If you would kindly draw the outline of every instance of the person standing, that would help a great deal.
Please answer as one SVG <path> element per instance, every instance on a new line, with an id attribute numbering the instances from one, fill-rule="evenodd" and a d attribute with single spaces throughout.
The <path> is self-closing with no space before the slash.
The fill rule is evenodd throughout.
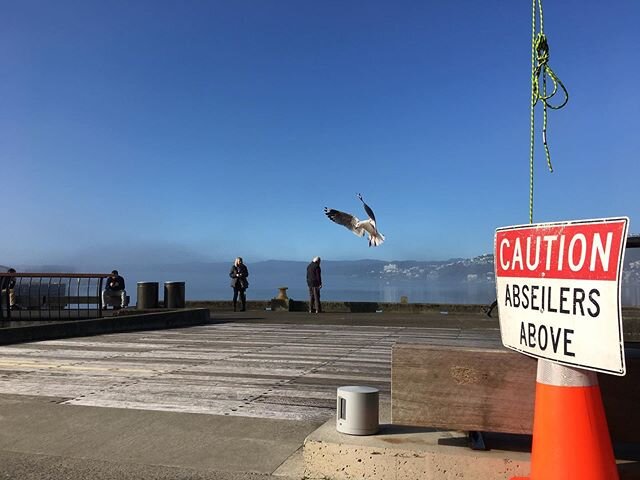
<path id="1" fill-rule="evenodd" d="M 9 309 L 13 310 L 19 309 L 16 303 L 16 299 L 15 288 L 16 282 L 15 277 L 7 276 L 0 278 L 0 288 L 2 296 L 8 294 L 9 304 Z M 16 273 L 16 270 L 13 268 L 8 268 L 7 273 L 11 274 Z"/>
<path id="2" fill-rule="evenodd" d="M 234 312 L 237 311 L 237 304 L 238 296 L 240 297 L 241 305 L 241 311 L 246 311 L 246 296 L 245 292 L 249 285 L 247 278 L 249 274 L 248 270 L 241 257 L 237 257 L 230 271 L 231 282 L 231 286 L 234 292 L 233 297 L 233 306 Z"/>
<path id="3" fill-rule="evenodd" d="M 321 259 L 316 256 L 308 266 L 307 269 L 307 282 L 309 289 L 309 294 L 310 298 L 309 305 L 309 313 L 311 313 L 315 310 L 316 314 L 322 312 L 320 301 L 320 289 L 322 288 L 321 269 L 320 265 Z"/>
<path id="4" fill-rule="evenodd" d="M 120 276 L 117 270 L 113 270 L 110 275 L 106 280 L 106 286 L 102 293 L 102 309 L 106 310 L 109 303 L 111 303 L 112 299 L 119 299 L 120 303 L 119 308 L 127 308 L 127 302 L 124 277 Z M 119 307 L 114 307 L 114 309 Z"/>
<path id="5" fill-rule="evenodd" d="M 492 314 L 493 310 L 497 307 L 498 303 L 497 299 L 491 303 L 489 307 L 483 307 L 483 310 L 486 315 L 491 318 L 492 318 Z"/>

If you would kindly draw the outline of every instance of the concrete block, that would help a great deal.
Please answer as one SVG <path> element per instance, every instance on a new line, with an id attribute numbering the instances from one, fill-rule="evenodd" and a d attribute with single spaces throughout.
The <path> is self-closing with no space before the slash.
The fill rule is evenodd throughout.
<path id="1" fill-rule="evenodd" d="M 270 307 L 272 311 L 289 311 L 290 307 L 289 303 L 289 299 L 283 299 L 273 298 L 270 303 L 271 303 Z"/>
<path id="2" fill-rule="evenodd" d="M 305 476 L 312 479 L 348 480 L 352 479 L 377 480 L 395 479 L 410 480 L 447 480 L 460 479 L 507 480 L 514 476 L 528 474 L 530 469 L 530 454 L 519 451 L 494 450 L 488 451 L 475 451 L 468 448 L 466 435 L 460 432 L 438 431 L 386 424 L 381 426 L 379 435 L 363 437 L 355 437 L 337 432 L 335 428 L 335 419 L 331 419 L 306 438 L 304 445 Z"/>

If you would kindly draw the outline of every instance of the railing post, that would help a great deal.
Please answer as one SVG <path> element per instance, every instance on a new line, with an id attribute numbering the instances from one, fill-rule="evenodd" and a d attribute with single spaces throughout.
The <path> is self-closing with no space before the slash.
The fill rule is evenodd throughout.
<path id="1" fill-rule="evenodd" d="M 100 277 L 99 279 L 98 286 L 97 297 L 99 298 L 98 311 L 98 318 L 102 318 L 103 314 L 102 306 L 103 306 L 101 295 L 102 295 L 104 277 Z"/>

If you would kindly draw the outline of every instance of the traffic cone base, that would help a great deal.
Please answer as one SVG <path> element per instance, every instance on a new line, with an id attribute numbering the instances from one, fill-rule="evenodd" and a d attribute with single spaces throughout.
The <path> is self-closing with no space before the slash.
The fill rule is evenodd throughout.
<path id="1" fill-rule="evenodd" d="M 619 478 L 609 434 L 596 373 L 557 365 L 539 359 L 538 376 L 536 390 L 532 453 L 531 458 L 531 473 L 529 477 L 513 477 L 512 480 L 564 480 L 568 479 L 591 480 L 615 480 Z M 548 364 L 541 367 L 540 362 Z"/>

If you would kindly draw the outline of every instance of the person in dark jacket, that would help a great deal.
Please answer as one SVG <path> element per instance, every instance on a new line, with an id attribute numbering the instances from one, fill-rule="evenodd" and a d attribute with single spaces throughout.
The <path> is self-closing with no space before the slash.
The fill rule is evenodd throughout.
<path id="1" fill-rule="evenodd" d="M 8 294 L 9 300 L 9 309 L 13 310 L 17 309 L 15 289 L 16 282 L 15 277 L 7 276 L 9 277 L 0 277 L 0 289 L 3 296 Z M 16 273 L 16 270 L 13 268 L 9 268 L 6 273 Z"/>
<path id="2" fill-rule="evenodd" d="M 102 293 L 102 309 L 106 310 L 111 299 L 115 298 L 120 300 L 119 308 L 126 308 L 127 305 L 125 285 L 125 281 L 123 277 L 119 275 L 118 270 L 113 270 L 110 275 L 106 280 L 106 286 Z"/>
<path id="3" fill-rule="evenodd" d="M 309 294 L 310 298 L 309 305 L 309 313 L 312 313 L 315 308 L 315 313 L 320 313 L 322 312 L 320 300 L 320 289 L 322 288 L 321 269 L 320 264 L 321 260 L 320 257 L 314 257 L 312 261 L 307 268 L 307 282 L 309 289 Z"/>
<path id="4" fill-rule="evenodd" d="M 240 296 L 241 306 L 241 311 L 246 311 L 246 296 L 245 292 L 249 285 L 247 278 L 249 274 L 248 270 L 241 257 L 236 257 L 234 264 L 231 268 L 229 275 L 231 278 L 231 286 L 234 292 L 233 297 L 233 306 L 234 312 L 237 311 L 237 304 L 238 296 Z"/>

